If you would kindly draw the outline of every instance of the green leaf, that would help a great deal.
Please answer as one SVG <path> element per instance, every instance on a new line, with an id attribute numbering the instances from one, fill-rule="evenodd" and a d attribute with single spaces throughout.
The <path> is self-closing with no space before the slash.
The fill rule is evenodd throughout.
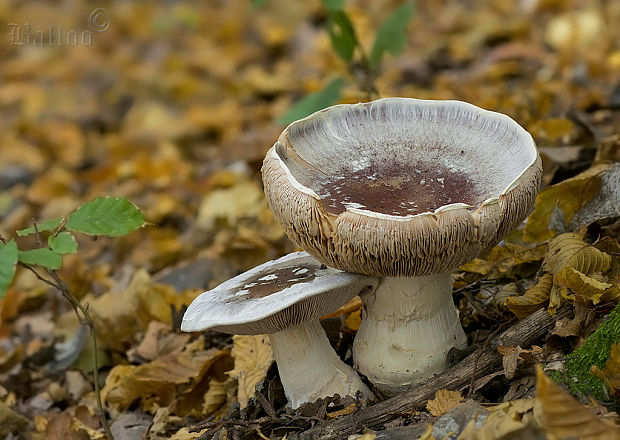
<path id="1" fill-rule="evenodd" d="M 342 10 L 344 6 L 345 0 L 322 0 L 322 2 L 325 8 L 331 11 L 333 11 Z"/>
<path id="2" fill-rule="evenodd" d="M 337 53 L 347 62 L 351 61 L 357 44 L 357 40 L 352 22 L 344 11 L 340 10 L 330 11 L 327 29 L 331 42 L 332 46 Z"/>
<path id="3" fill-rule="evenodd" d="M 48 244 L 51 250 L 59 254 L 72 254 L 77 252 L 78 245 L 72 233 L 68 232 L 62 232 L 55 236 L 53 235 L 48 238 Z"/>
<path id="4" fill-rule="evenodd" d="M 18 251 L 17 246 L 14 240 L 12 240 L 5 244 L 0 243 L 0 299 L 4 297 L 12 280 L 15 273 L 16 265 L 18 258 Z"/>
<path id="5" fill-rule="evenodd" d="M 377 32 L 373 46 L 370 55 L 369 60 L 372 67 L 377 67 L 380 63 L 385 52 L 387 52 L 395 56 L 399 54 L 404 48 L 406 41 L 406 34 L 407 26 L 414 14 L 414 7 L 412 2 L 408 1 L 393 11 L 381 24 Z"/>
<path id="6" fill-rule="evenodd" d="M 336 78 L 321 90 L 310 94 L 300 100 L 282 116 L 277 120 L 283 124 L 288 124 L 292 122 L 305 117 L 338 101 L 340 97 L 340 90 L 346 81 L 342 78 Z"/>
<path id="7" fill-rule="evenodd" d="M 31 265 L 38 265 L 50 269 L 59 269 L 62 265 L 62 256 L 47 248 L 39 248 L 41 249 L 36 249 L 18 252 L 18 257 L 20 262 Z"/>
<path id="8" fill-rule="evenodd" d="M 46 231 L 52 231 L 56 229 L 62 222 L 64 218 L 55 218 L 43 222 L 37 225 L 37 229 L 39 232 Z M 16 231 L 18 236 L 26 236 L 32 234 L 36 232 L 34 226 L 28 228 Z"/>
<path id="9" fill-rule="evenodd" d="M 127 234 L 145 225 L 146 223 L 141 212 L 134 204 L 124 197 L 100 197 L 81 206 L 68 217 L 67 224 L 67 228 L 72 231 L 95 235 L 119 236 Z"/>
<path id="10" fill-rule="evenodd" d="M 254 9 L 258 9 L 259 8 L 267 2 L 267 0 L 252 0 L 252 6 Z"/>

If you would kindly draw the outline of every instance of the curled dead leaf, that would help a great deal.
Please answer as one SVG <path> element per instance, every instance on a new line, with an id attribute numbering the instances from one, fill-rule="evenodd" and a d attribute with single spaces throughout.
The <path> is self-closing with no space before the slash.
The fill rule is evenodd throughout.
<path id="1" fill-rule="evenodd" d="M 551 273 L 545 273 L 537 280 L 535 285 L 531 287 L 521 296 L 515 296 L 507 298 L 505 302 L 505 306 L 520 319 L 522 319 L 528 316 L 535 311 L 543 307 L 548 302 L 553 284 L 553 278 Z"/>
<path id="2" fill-rule="evenodd" d="M 597 304 L 602 300 L 613 300 L 617 301 L 620 296 L 620 289 L 612 284 L 600 281 L 586 275 L 569 266 L 568 265 L 555 274 L 554 279 L 555 284 L 568 290 L 569 292 L 562 292 L 567 297 L 572 299 L 576 295 L 588 300 L 591 300 L 593 304 Z"/>

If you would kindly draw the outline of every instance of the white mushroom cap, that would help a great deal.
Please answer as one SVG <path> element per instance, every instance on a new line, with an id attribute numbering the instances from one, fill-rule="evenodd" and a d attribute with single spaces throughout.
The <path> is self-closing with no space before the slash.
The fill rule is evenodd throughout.
<path id="1" fill-rule="evenodd" d="M 337 309 L 356 295 L 368 289 L 374 289 L 378 282 L 376 278 L 357 274 L 346 273 L 323 265 L 305 252 L 296 252 L 258 266 L 223 283 L 211 290 L 200 294 L 190 305 L 184 315 L 181 327 L 183 331 L 201 331 L 209 329 L 235 334 L 272 334 L 293 326 L 308 322 Z"/>
<path id="2" fill-rule="evenodd" d="M 289 125 L 266 155 L 262 170 L 266 197 L 272 210 L 290 238 L 316 258 L 329 266 L 348 271 L 379 276 L 418 276 L 444 272 L 469 261 L 496 244 L 525 218 L 532 208 L 542 173 L 541 162 L 532 137 L 510 117 L 457 101 L 429 101 L 406 98 L 387 98 L 368 103 L 333 106 Z"/>

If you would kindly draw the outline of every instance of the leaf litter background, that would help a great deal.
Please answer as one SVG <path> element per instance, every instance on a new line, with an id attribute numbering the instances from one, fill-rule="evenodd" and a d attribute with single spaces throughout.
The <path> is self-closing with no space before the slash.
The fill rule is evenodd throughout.
<path id="1" fill-rule="evenodd" d="M 8 238 L 33 220 L 60 217 L 99 195 L 127 196 L 143 209 L 150 226 L 116 239 L 79 237 L 79 254 L 65 256 L 61 275 L 95 315 L 101 342 L 103 396 L 118 439 L 193 439 L 203 434 L 223 438 L 294 437 L 296 432 L 357 409 L 347 402 L 287 416 L 291 424 L 256 421 L 285 416 L 284 401 L 267 338 L 216 334 L 183 334 L 177 331 L 183 309 L 197 294 L 242 271 L 296 249 L 274 220 L 263 198 L 260 180 L 261 159 L 283 128 L 277 121 L 298 99 L 349 73 L 330 45 L 325 27 L 326 13 L 320 2 L 268 1 L 257 7 L 242 1 L 136 3 L 71 1 L 25 2 L 1 0 L 0 26 L 7 31 L 0 46 L 0 233 Z M 408 28 L 405 49 L 399 57 L 386 56 L 376 82 L 379 95 L 462 100 L 510 115 L 532 133 L 544 159 L 544 188 L 526 225 L 487 254 L 454 272 L 455 297 L 470 344 L 482 345 L 498 327 L 545 307 L 552 313 L 566 303 L 575 317 L 559 320 L 553 333 L 533 347 L 500 347 L 504 369 L 476 382 L 476 390 L 439 390 L 435 399 L 410 414 L 397 415 L 385 429 L 414 428 L 422 438 L 443 438 L 439 416 L 462 409 L 461 438 L 498 439 L 518 435 L 534 438 L 617 438 L 617 397 L 620 390 L 620 321 L 606 327 L 578 350 L 596 353 L 583 362 L 569 355 L 594 331 L 619 300 L 620 175 L 620 3 L 612 1 L 498 0 L 457 2 L 421 1 Z M 103 438 L 95 412 L 88 340 L 64 299 L 21 269 L 5 298 L 0 301 L 0 437 L 47 439 Z M 88 14 L 96 7 L 104 7 L 112 20 L 108 30 L 95 34 L 91 47 L 42 47 L 9 45 L 9 23 L 28 24 L 32 30 L 46 30 L 50 24 L 80 31 L 87 28 Z M 347 1 L 346 8 L 366 48 L 380 23 L 399 1 Z M 333 344 L 346 361 L 360 315 L 358 299 L 323 321 Z M 366 95 L 350 81 L 343 86 L 341 102 L 359 102 Z M 218 420 L 228 415 L 245 423 L 216 424 L 192 433 L 190 427 L 203 420 Z M 533 365 L 539 363 L 582 402 L 578 403 Z M 584 376 L 567 378 L 557 371 L 569 363 Z M 269 404 L 260 406 L 253 394 L 256 383 Z M 19 246 L 37 245 L 23 237 Z"/>

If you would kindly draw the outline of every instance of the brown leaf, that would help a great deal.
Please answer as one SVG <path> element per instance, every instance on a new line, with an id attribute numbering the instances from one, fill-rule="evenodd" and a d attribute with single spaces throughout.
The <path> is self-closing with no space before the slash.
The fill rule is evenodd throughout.
<path id="1" fill-rule="evenodd" d="M 612 284 L 599 281 L 580 272 L 569 266 L 568 265 L 554 275 L 554 283 L 559 286 L 570 290 L 571 294 L 566 296 L 572 299 L 576 294 L 585 300 L 591 300 L 593 304 L 597 304 L 603 299 L 613 300 L 617 301 L 620 296 L 620 289 Z"/>
<path id="2" fill-rule="evenodd" d="M 599 250 L 595 247 L 583 241 L 583 235 L 576 233 L 565 233 L 554 238 L 549 243 L 548 255 L 543 266 L 545 270 L 554 274 L 554 276 L 566 267 L 570 267 L 586 275 L 592 272 L 605 272 L 610 268 L 612 260 L 611 256 Z"/>
<path id="3" fill-rule="evenodd" d="M 142 407 L 147 411 L 153 412 L 157 407 L 169 405 L 178 394 L 180 385 L 190 386 L 199 381 L 211 365 L 229 353 L 225 350 L 210 349 L 206 350 L 190 350 L 179 353 L 161 357 L 151 362 L 138 366 L 124 365 L 117 365 L 110 372 L 101 393 L 104 400 L 107 404 L 120 411 L 126 410 L 136 399 L 141 399 Z"/>
<path id="4" fill-rule="evenodd" d="M 145 336 L 138 346 L 128 351 L 127 356 L 130 361 L 137 362 L 150 361 L 162 356 L 177 353 L 183 350 L 184 346 L 189 340 L 191 335 L 186 333 L 182 334 L 172 332 L 171 326 L 157 321 L 151 321 L 148 326 Z"/>
<path id="5" fill-rule="evenodd" d="M 524 350 L 518 346 L 514 347 L 508 346 L 498 346 L 497 351 L 503 356 L 502 361 L 503 366 L 505 375 L 507 379 L 512 379 L 516 371 L 519 359 L 521 354 Z"/>
<path id="6" fill-rule="evenodd" d="M 539 405 L 542 419 L 542 427 L 551 439 L 576 438 L 587 440 L 615 440 L 620 439 L 620 429 L 604 421 L 578 402 L 551 379 L 543 373 L 542 367 L 538 366 L 537 371 L 537 396 L 536 400 Z"/>
<path id="7" fill-rule="evenodd" d="M 434 416 L 440 416 L 459 405 L 464 399 L 460 391 L 452 391 L 443 389 L 437 391 L 434 399 L 428 401 L 426 405 L 427 410 Z"/>
<path id="8" fill-rule="evenodd" d="M 609 387 L 616 396 L 620 396 L 620 343 L 611 346 L 610 356 L 602 370 L 595 366 L 591 366 L 591 373 L 605 381 Z"/>
<path id="9" fill-rule="evenodd" d="M 478 258 L 460 267 L 463 271 L 481 274 L 490 279 L 495 279 L 507 277 L 517 278 L 521 278 L 532 274 L 536 269 L 532 269 L 532 264 L 544 259 L 546 251 L 546 246 L 542 245 L 534 247 L 530 247 L 506 242 L 503 246 L 496 246 L 483 258 Z"/>
<path id="10" fill-rule="evenodd" d="M 537 280 L 535 285 L 529 288 L 524 295 L 516 297 L 510 297 L 506 299 L 505 306 L 519 318 L 522 319 L 528 316 L 535 311 L 543 307 L 549 299 L 553 282 L 551 273 L 545 273 Z"/>
<path id="11" fill-rule="evenodd" d="M 597 174 L 607 169 L 610 165 L 603 165 L 593 167 L 578 175 L 542 190 L 536 198 L 534 210 L 530 215 L 524 229 L 523 238 L 528 241 L 542 242 L 555 236 L 558 232 L 549 229 L 552 213 L 558 204 L 563 213 L 566 225 L 571 221 L 575 213 L 580 209 L 599 192 L 600 184 L 600 179 Z"/>

